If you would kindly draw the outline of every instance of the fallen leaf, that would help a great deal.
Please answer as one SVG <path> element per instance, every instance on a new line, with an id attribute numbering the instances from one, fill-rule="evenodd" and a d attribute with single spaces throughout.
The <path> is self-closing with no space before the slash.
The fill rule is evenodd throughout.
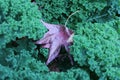
<path id="1" fill-rule="evenodd" d="M 52 24 L 47 23 L 41 20 L 41 21 L 43 24 L 48 30 L 47 34 L 46 32 L 45 34 L 42 39 L 41 39 L 37 41 L 36 40 L 36 44 L 38 44 L 42 45 L 43 48 L 48 48 L 49 50 L 49 55 L 48 59 L 46 63 L 47 65 L 55 59 L 58 55 L 60 53 L 61 47 L 64 47 L 67 53 L 70 54 L 70 50 L 69 46 L 71 46 L 73 42 L 73 38 L 74 34 L 73 31 L 62 25 L 58 25 Z M 71 62 L 72 64 L 74 63 L 72 62 Z"/>

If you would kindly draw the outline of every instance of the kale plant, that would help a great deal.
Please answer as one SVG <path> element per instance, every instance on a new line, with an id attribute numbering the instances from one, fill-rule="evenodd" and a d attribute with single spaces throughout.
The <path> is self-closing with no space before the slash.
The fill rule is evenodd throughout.
<path id="1" fill-rule="evenodd" d="M 97 79 L 102 80 L 119 80 L 120 78 L 120 66 L 119 68 L 120 62 L 120 43 L 117 31 L 113 28 L 112 22 L 108 22 L 110 23 L 99 24 L 101 23 L 90 24 L 92 23 L 77 23 L 78 29 L 74 38 L 74 44 L 72 52 L 74 57 L 74 59 L 79 66 L 81 66 L 89 68 L 89 70 L 96 74 L 99 78 Z"/>
<path id="2" fill-rule="evenodd" d="M 120 17 L 120 0 L 30 0 L 0 0 L 0 80 L 57 80 L 113 80 L 120 80 Z M 47 30 L 46 30 L 44 26 L 40 21 L 42 19 L 47 22 L 55 24 L 65 24 L 66 20 L 69 19 L 66 25 L 68 28 L 73 30 L 75 34 L 74 39 L 73 45 L 70 52 L 73 55 L 74 65 L 71 65 L 67 55 L 66 54 L 67 52 L 63 49 L 60 50 L 60 55 L 48 65 L 45 64 L 48 56 L 48 51 L 40 46 L 35 44 L 36 40 L 41 39 L 44 35 Z M 78 12 L 70 17 L 68 16 L 77 11 Z"/>

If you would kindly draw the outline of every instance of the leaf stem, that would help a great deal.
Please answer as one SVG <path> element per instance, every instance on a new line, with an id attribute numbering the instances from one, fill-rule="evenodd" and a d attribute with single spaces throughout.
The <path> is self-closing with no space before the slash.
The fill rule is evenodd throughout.
<path id="1" fill-rule="evenodd" d="M 81 10 L 78 10 L 76 11 L 70 15 L 69 16 L 66 21 L 65 24 L 65 28 L 67 24 L 70 17 L 80 11 Z"/>

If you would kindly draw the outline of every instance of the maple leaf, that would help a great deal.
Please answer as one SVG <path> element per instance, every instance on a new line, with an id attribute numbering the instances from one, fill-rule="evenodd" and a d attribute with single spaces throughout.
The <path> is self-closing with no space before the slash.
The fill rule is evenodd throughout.
<path id="1" fill-rule="evenodd" d="M 46 63 L 47 65 L 57 57 L 60 52 L 61 48 L 64 47 L 66 51 L 66 52 L 70 54 L 70 50 L 69 46 L 72 45 L 73 41 L 73 39 L 72 39 L 74 35 L 73 31 L 62 25 L 58 25 L 52 24 L 47 23 L 41 20 L 41 21 L 43 24 L 48 30 L 47 34 L 46 32 L 42 39 L 39 40 L 34 43 L 39 44 L 44 48 L 48 48 L 49 50 L 49 55 L 48 59 Z M 73 64 L 72 60 L 71 63 Z"/>

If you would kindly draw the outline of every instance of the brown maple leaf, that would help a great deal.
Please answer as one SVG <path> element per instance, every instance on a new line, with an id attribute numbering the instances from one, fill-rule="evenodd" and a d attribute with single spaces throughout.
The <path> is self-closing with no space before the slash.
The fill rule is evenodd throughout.
<path id="1" fill-rule="evenodd" d="M 70 56 L 70 53 L 69 48 L 70 50 L 69 46 L 72 45 L 73 41 L 73 39 L 72 39 L 74 35 L 73 31 L 62 25 L 58 25 L 52 24 L 47 23 L 41 20 L 41 21 L 43 24 L 48 30 L 47 34 L 46 32 L 45 34 L 42 39 L 41 39 L 37 41 L 36 40 L 36 44 L 38 44 L 42 45 L 43 48 L 48 48 L 49 50 L 49 55 L 48 59 L 46 63 L 47 65 L 57 57 L 60 52 L 62 46 L 63 47 L 64 47 L 67 53 L 69 53 Z M 72 60 L 71 62 L 71 64 L 73 64 Z M 69 59 L 73 60 L 71 58 Z"/>

